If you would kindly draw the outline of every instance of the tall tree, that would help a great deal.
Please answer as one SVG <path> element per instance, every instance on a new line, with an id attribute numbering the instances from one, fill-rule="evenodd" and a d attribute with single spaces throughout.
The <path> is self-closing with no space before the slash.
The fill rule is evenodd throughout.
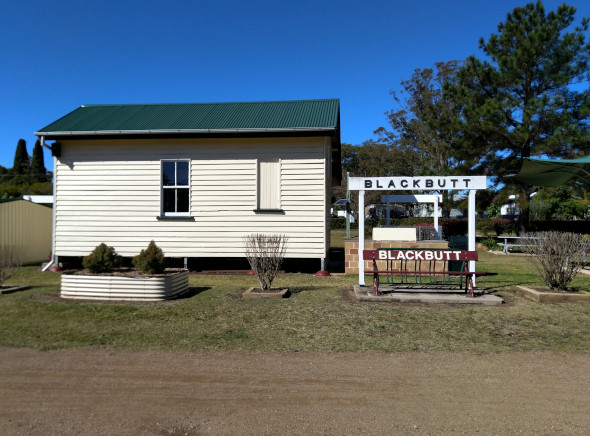
<path id="1" fill-rule="evenodd" d="M 514 9 L 498 27 L 498 33 L 491 35 L 487 42 L 481 37 L 479 45 L 489 60 L 482 61 L 471 55 L 458 73 L 458 83 L 447 85 L 445 96 L 464 105 L 461 116 L 456 119 L 455 128 L 461 132 L 461 154 L 479 159 L 473 169 L 494 176 L 496 183 L 511 183 L 504 177 L 518 171 L 524 158 L 534 156 L 573 157 L 589 150 L 588 128 L 590 109 L 590 90 L 587 83 L 590 54 L 590 46 L 585 37 L 589 21 L 585 17 L 579 26 L 567 31 L 573 22 L 576 9 L 565 4 L 546 14 L 542 1 Z M 522 184 L 518 187 L 522 231 L 528 228 L 530 186 Z"/>
<path id="2" fill-rule="evenodd" d="M 34 147 L 32 156 L 31 165 L 29 172 L 31 179 L 37 182 L 47 182 L 47 171 L 44 162 L 43 148 L 42 147 L 39 139 L 37 139 Z"/>
<path id="3" fill-rule="evenodd" d="M 26 148 L 26 141 L 23 139 L 19 139 L 15 152 L 13 166 L 12 170 L 15 175 L 24 175 L 28 174 L 30 165 L 28 152 Z"/>
<path id="4" fill-rule="evenodd" d="M 452 128 L 452 124 L 449 120 L 456 118 L 460 112 L 461 105 L 455 101 L 443 98 L 443 87 L 445 83 L 455 83 L 460 63 L 456 61 L 435 63 L 435 68 L 416 69 L 410 79 L 401 82 L 402 92 L 390 91 L 398 106 L 398 110 L 391 110 L 386 114 L 390 124 L 391 130 L 381 127 L 374 132 L 380 136 L 380 142 L 401 148 L 406 154 L 413 154 L 416 173 L 420 175 L 451 175 L 463 160 L 454 153 L 454 143 L 458 134 Z"/>
<path id="5" fill-rule="evenodd" d="M 376 142 L 372 140 L 368 140 L 359 145 L 354 145 L 342 143 L 341 161 L 343 174 L 341 186 L 333 189 L 333 196 L 340 198 L 344 198 L 346 191 L 346 173 L 349 172 L 351 177 L 399 176 L 409 176 L 414 175 L 415 164 L 411 160 L 411 156 L 404 153 L 401 149 L 397 147 Z M 380 195 L 384 193 L 380 191 L 367 191 L 365 199 L 367 204 L 373 202 L 380 202 Z M 357 204 L 356 195 L 354 192 L 351 202 L 352 210 L 356 210 Z"/>
<path id="6" fill-rule="evenodd" d="M 391 130 L 381 127 L 374 132 L 380 136 L 380 142 L 391 145 L 403 152 L 412 165 L 415 175 L 446 175 L 470 173 L 473 161 L 470 155 L 460 154 L 456 143 L 460 136 L 456 123 L 451 122 L 461 114 L 462 103 L 456 100 L 444 98 L 444 86 L 457 83 L 457 73 L 461 65 L 460 61 L 437 62 L 433 68 L 416 69 L 410 79 L 401 82 L 402 88 L 400 92 L 392 90 L 391 93 L 398 106 L 397 110 L 392 110 L 386 114 Z M 455 203 L 451 191 L 442 191 L 445 212 L 449 212 Z"/>
<path id="7" fill-rule="evenodd" d="M 350 172 L 354 176 L 364 177 L 377 176 L 408 176 L 413 175 L 413 170 L 414 166 L 409 164 L 411 157 L 405 154 L 398 148 L 389 144 L 384 144 L 376 142 L 372 140 L 364 141 L 361 146 L 353 146 L 349 145 L 343 146 L 342 159 L 343 169 Z"/>

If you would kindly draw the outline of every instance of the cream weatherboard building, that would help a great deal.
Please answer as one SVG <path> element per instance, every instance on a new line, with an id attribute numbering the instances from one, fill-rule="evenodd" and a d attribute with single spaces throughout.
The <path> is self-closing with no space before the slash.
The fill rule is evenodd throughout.
<path id="1" fill-rule="evenodd" d="M 113 246 L 122 256 L 135 256 L 153 239 L 168 257 L 192 258 L 207 257 L 244 257 L 243 237 L 251 233 L 284 234 L 289 237 L 287 257 L 325 259 L 329 248 L 329 227 L 332 184 L 340 181 L 340 156 L 339 99 L 294 101 L 194 104 L 96 105 L 82 106 L 37 132 L 44 145 L 52 150 L 55 162 L 54 187 L 55 191 L 54 256 L 86 256 L 101 242 Z"/>

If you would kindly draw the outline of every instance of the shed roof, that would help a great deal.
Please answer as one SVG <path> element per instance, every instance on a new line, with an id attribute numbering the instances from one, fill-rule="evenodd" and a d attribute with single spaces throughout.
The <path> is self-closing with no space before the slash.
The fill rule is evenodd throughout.
<path id="1" fill-rule="evenodd" d="M 83 105 L 35 133 L 48 139 L 73 136 L 104 135 L 150 135 L 249 133 L 281 133 L 296 132 L 303 133 L 318 132 L 339 137 L 339 99 L 323 99 L 317 100 L 218 103 L 144 104 L 96 105 Z"/>

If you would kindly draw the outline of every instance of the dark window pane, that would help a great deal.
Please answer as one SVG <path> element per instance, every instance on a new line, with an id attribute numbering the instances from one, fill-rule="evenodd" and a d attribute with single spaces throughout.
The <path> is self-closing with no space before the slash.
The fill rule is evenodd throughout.
<path id="1" fill-rule="evenodd" d="M 162 173 L 163 185 L 166 186 L 174 186 L 175 184 L 175 162 L 163 162 L 162 165 Z"/>
<path id="2" fill-rule="evenodd" d="M 187 189 L 177 189 L 177 208 L 176 212 L 188 212 L 189 210 L 189 190 Z"/>
<path id="3" fill-rule="evenodd" d="M 164 189 L 163 192 L 164 199 L 163 204 L 163 211 L 166 212 L 175 212 L 175 189 Z"/>
<path id="4" fill-rule="evenodd" d="M 188 162 L 177 162 L 177 185 L 184 186 L 188 186 L 189 174 L 189 166 Z"/>

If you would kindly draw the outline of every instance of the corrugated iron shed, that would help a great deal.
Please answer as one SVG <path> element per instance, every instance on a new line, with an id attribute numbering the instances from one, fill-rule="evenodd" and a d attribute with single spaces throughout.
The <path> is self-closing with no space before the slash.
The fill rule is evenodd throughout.
<path id="1" fill-rule="evenodd" d="M 38 131 L 36 135 L 49 139 L 67 136 L 92 135 L 143 134 L 179 134 L 259 132 L 322 132 L 339 138 L 339 99 L 323 99 L 318 100 L 218 103 L 91 105 L 84 105 Z"/>

